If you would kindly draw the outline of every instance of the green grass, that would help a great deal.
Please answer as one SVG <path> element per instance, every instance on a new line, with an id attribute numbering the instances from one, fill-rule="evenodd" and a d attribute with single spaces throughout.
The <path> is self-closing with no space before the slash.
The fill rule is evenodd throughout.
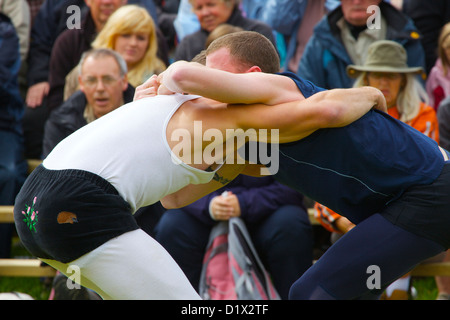
<path id="1" fill-rule="evenodd" d="M 437 286 L 436 285 L 435 278 L 433 277 L 418 277 L 412 279 L 412 285 L 417 291 L 417 297 L 413 300 L 435 300 L 438 294 Z"/>
<path id="2" fill-rule="evenodd" d="M 31 296 L 36 300 L 48 300 L 50 292 L 50 285 L 48 279 L 44 279 L 32 277 L 0 277 L 0 292 L 17 292 L 29 294 Z"/>
<path id="3" fill-rule="evenodd" d="M 36 300 L 46 300 L 49 298 L 51 287 L 51 280 L 53 279 L 48 278 L 26 277 L 0 277 L 0 292 L 17 292 L 29 294 L 31 296 Z M 14 237 L 12 246 L 11 253 L 12 257 L 30 257 L 29 253 L 21 244 L 18 238 Z"/>

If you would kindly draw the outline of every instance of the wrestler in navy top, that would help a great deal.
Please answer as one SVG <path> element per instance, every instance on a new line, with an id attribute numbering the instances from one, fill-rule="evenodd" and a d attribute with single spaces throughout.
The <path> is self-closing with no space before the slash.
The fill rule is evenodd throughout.
<path id="1" fill-rule="evenodd" d="M 346 127 L 321 129 L 299 141 L 280 145 L 280 166 L 276 178 L 280 181 L 296 189 L 339 213 L 343 214 L 356 224 L 369 215 L 379 211 L 387 204 L 402 194 L 404 190 L 413 185 L 429 184 L 435 180 L 443 168 L 444 160 L 436 142 L 410 126 L 378 110 L 374 110 Z M 291 75 L 301 91 L 306 98 L 322 90 L 311 83 Z M 326 180 L 327 186 L 323 187 Z"/>

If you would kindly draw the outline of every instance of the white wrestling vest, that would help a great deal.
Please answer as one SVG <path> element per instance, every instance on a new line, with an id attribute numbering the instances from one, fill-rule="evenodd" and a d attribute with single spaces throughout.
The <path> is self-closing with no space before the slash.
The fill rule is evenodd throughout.
<path id="1" fill-rule="evenodd" d="M 168 122 L 177 109 L 186 101 L 198 98 L 198 96 L 176 94 L 165 96 L 157 96 L 136 101 L 125 105 L 81 128 L 59 143 L 43 162 L 44 167 L 51 170 L 76 169 L 88 171 L 98 175 L 110 182 L 124 199 L 131 205 L 133 212 L 141 207 L 155 203 L 163 197 L 176 191 L 189 184 L 196 184 L 210 182 L 215 172 L 208 172 L 194 168 L 173 159 L 166 137 L 166 129 Z"/>

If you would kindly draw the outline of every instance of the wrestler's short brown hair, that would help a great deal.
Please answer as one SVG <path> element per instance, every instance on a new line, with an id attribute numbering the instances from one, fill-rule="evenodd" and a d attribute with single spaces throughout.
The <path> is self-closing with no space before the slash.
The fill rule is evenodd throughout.
<path id="1" fill-rule="evenodd" d="M 278 53 L 271 41 L 263 35 L 257 32 L 251 31 L 240 31 L 227 34 L 218 38 L 211 43 L 206 50 L 206 56 L 224 47 L 229 49 L 231 55 L 247 67 L 258 66 L 263 72 L 270 73 L 275 73 L 280 71 L 280 61 Z"/>

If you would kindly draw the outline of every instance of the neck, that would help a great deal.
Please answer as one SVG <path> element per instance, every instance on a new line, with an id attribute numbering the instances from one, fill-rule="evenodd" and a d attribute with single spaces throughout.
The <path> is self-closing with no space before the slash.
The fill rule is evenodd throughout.
<path id="1" fill-rule="evenodd" d="M 360 25 L 362 26 L 353 25 L 349 23 L 346 21 L 347 24 L 349 28 L 350 32 L 355 39 L 358 39 L 359 34 L 363 31 L 367 29 L 367 25 L 366 24 Z"/>

